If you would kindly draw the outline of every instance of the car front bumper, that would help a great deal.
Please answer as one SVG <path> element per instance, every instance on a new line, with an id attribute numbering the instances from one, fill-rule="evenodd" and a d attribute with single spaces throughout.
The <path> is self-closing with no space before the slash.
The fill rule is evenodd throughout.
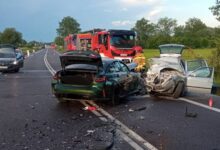
<path id="1" fill-rule="evenodd" d="M 3 65 L 5 66 L 1 65 L 0 66 L 0 72 L 9 71 L 10 71 L 20 68 L 20 65 L 19 64 L 13 65 L 15 64 L 11 64 L 9 65 Z"/>

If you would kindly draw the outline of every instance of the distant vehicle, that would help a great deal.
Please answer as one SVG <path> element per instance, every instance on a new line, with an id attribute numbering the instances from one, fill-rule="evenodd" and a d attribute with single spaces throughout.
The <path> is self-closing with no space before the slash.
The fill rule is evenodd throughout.
<path id="1" fill-rule="evenodd" d="M 211 93 L 212 83 L 213 85 L 214 69 L 209 67 L 208 67 L 207 63 L 204 59 L 200 59 L 187 61 L 182 60 L 181 55 L 183 50 L 185 46 L 176 44 L 166 44 L 159 46 L 160 54 L 160 58 L 153 58 L 149 60 L 150 65 L 150 69 L 148 70 L 146 80 L 148 92 L 152 95 L 162 95 L 171 96 L 177 98 L 182 95 L 187 91 L 191 92 L 202 93 Z"/>
<path id="2" fill-rule="evenodd" d="M 22 69 L 24 62 L 24 58 L 21 52 L 16 52 L 16 50 L 14 46 L 6 44 L 1 44 L 0 47 L 0 71 L 2 72 L 11 71 L 18 72 L 21 67 Z"/>
<path id="3" fill-rule="evenodd" d="M 143 89 L 140 83 L 141 82 L 143 83 L 139 73 L 131 72 L 126 64 L 125 64 L 119 60 L 106 58 L 102 58 L 99 54 L 93 51 L 83 51 L 75 50 L 77 51 L 72 51 L 62 54 L 60 58 L 62 69 L 55 74 L 52 81 L 52 86 L 53 92 L 57 98 L 60 102 L 64 102 L 68 100 L 78 100 L 82 99 L 103 100 L 110 100 L 114 104 L 118 104 L 120 98 L 125 97 L 131 94 L 138 92 Z"/>

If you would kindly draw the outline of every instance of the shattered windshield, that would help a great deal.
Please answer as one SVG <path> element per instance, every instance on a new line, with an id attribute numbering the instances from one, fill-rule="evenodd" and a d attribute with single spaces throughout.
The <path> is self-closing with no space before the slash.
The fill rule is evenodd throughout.
<path id="1" fill-rule="evenodd" d="M 112 34 L 111 39 L 110 41 L 112 46 L 114 46 L 118 48 L 130 48 L 134 47 L 135 43 L 135 39 L 134 35 L 113 35 Z"/>
<path id="2" fill-rule="evenodd" d="M 14 58 L 15 56 L 15 52 L 13 48 L 0 48 L 0 58 Z"/>

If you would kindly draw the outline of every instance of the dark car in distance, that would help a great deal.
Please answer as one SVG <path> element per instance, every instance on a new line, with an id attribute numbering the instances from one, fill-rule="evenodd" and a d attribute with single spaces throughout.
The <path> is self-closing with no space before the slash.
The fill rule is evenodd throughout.
<path id="1" fill-rule="evenodd" d="M 106 58 L 102 58 L 98 53 L 91 51 L 80 51 L 76 50 L 76 51 L 67 52 L 60 56 L 60 58 L 62 69 L 55 74 L 52 81 L 52 89 L 54 94 L 57 98 L 59 102 L 65 102 L 68 100 L 83 100 L 87 99 L 92 100 L 110 100 L 113 105 L 118 104 L 120 99 L 134 93 L 139 92 L 141 88 L 139 83 L 141 82 L 141 78 L 139 73 L 131 72 L 126 64 L 118 60 Z"/>
<path id="2" fill-rule="evenodd" d="M 0 44 L 0 72 L 7 72 L 9 71 L 18 72 L 21 67 L 23 67 L 24 59 L 24 58 L 21 53 L 17 52 L 16 53 L 16 49 L 13 45 L 5 44 Z"/>

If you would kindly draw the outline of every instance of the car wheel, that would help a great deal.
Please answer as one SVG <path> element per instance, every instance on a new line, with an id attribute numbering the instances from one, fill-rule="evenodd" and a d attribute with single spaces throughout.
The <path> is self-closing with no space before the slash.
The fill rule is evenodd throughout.
<path id="1" fill-rule="evenodd" d="M 147 92 L 146 83 L 144 79 L 140 79 L 138 89 L 138 94 L 143 95 L 147 94 Z"/>
<path id="2" fill-rule="evenodd" d="M 17 68 L 13 71 L 17 73 L 18 71 L 19 73 L 20 68 Z"/>
<path id="3" fill-rule="evenodd" d="M 159 99 L 159 95 L 157 93 L 150 91 L 152 92 L 148 92 L 149 96 L 154 100 L 158 100 Z"/>
<path id="4" fill-rule="evenodd" d="M 120 99 L 119 95 L 120 91 L 119 89 L 114 87 L 112 91 L 114 92 L 112 92 L 111 101 L 113 106 L 118 105 L 120 103 Z"/>
<path id="5" fill-rule="evenodd" d="M 66 100 L 59 94 L 55 94 L 55 96 L 57 99 L 59 103 L 66 103 L 68 101 Z"/>
<path id="6" fill-rule="evenodd" d="M 181 96 L 182 92 L 184 89 L 184 83 L 183 82 L 179 82 L 173 94 L 173 98 L 177 98 Z"/>

